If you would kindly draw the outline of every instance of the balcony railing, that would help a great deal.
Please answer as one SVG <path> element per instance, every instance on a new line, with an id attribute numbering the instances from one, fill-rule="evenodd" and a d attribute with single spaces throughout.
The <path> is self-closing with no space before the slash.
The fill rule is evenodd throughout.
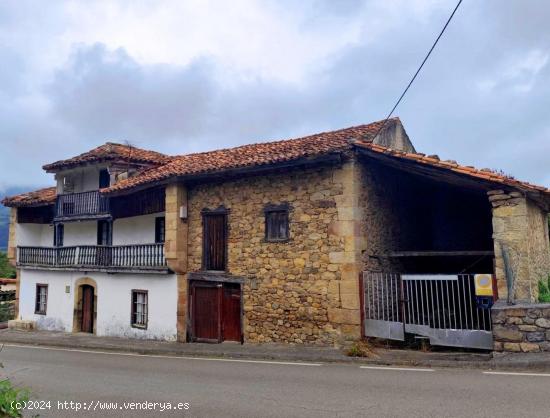
<path id="1" fill-rule="evenodd" d="M 99 191 L 89 191 L 85 192 L 68 194 L 61 194 L 57 196 L 55 212 L 55 218 L 59 219 L 68 218 L 94 218 L 103 215 L 108 215 L 110 211 L 108 198 L 100 194 Z"/>
<path id="2" fill-rule="evenodd" d="M 118 270 L 167 269 L 163 244 L 139 244 L 137 245 L 103 246 L 92 246 L 88 245 L 82 246 L 54 247 L 18 247 L 18 265 L 25 266 L 71 268 L 94 268 Z"/>

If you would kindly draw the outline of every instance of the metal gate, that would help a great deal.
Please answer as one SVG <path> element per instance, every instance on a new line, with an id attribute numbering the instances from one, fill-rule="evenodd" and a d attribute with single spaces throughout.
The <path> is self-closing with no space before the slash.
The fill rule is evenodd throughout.
<path id="1" fill-rule="evenodd" d="M 363 272 L 363 314 L 365 335 L 375 337 L 404 341 L 406 332 L 429 338 L 430 344 L 436 345 L 488 349 L 492 349 L 493 345 L 491 326 L 490 309 L 478 307 L 476 303 L 474 278 L 474 274 L 446 275 L 405 275 L 390 273 Z"/>

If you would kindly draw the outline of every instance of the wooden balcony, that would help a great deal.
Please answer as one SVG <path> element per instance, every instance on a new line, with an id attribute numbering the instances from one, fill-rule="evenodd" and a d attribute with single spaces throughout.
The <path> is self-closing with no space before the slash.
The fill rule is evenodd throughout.
<path id="1" fill-rule="evenodd" d="M 103 246 L 93 246 L 89 245 L 61 247 L 18 247 L 17 265 L 24 267 L 42 269 L 71 270 L 118 272 L 169 272 L 164 255 L 164 244 L 139 244 L 137 245 Z"/>
<path id="2" fill-rule="evenodd" d="M 109 198 L 102 195 L 97 190 L 95 191 L 67 194 L 61 194 L 57 196 L 55 210 L 54 221 L 64 221 L 88 219 L 102 219 L 110 217 L 110 205 Z"/>

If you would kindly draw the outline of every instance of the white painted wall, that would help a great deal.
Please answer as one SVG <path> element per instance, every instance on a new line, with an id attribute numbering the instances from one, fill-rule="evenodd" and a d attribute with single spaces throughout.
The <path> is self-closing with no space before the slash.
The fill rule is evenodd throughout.
<path id="1" fill-rule="evenodd" d="M 96 272 L 85 274 L 81 272 L 49 271 L 22 269 L 20 279 L 20 319 L 36 320 L 38 328 L 43 329 L 72 332 L 73 326 L 74 294 L 74 284 L 79 278 L 87 277 L 97 281 L 97 335 L 152 339 L 175 340 L 177 332 L 176 326 L 177 316 L 177 288 L 176 275 L 144 274 L 111 274 Z M 130 326 L 131 294 L 132 289 L 148 290 L 149 313 L 147 331 Z M 34 315 L 36 283 L 48 284 L 47 315 Z M 64 288 L 70 285 L 70 292 L 66 293 Z"/>
<path id="2" fill-rule="evenodd" d="M 53 246 L 53 226 L 46 224 L 16 223 L 16 242 L 18 246 L 44 246 L 49 247 Z"/>
<path id="3" fill-rule="evenodd" d="M 95 190 L 98 190 L 99 186 L 99 171 L 104 168 L 106 168 L 106 164 L 100 164 L 61 171 L 56 174 L 57 184 L 57 189 L 58 193 L 63 193 L 63 181 L 64 177 L 69 177 L 74 187 L 73 192 L 76 193 Z"/>
<path id="4" fill-rule="evenodd" d="M 125 218 L 115 220 L 113 224 L 113 245 L 150 244 L 155 242 L 155 218 L 164 216 L 164 212 L 154 214 Z M 16 226 L 16 238 L 18 246 L 40 246 L 53 247 L 53 226 L 46 224 L 18 224 Z M 91 245 L 97 245 L 97 221 L 92 221 L 70 222 L 64 223 L 64 246 Z"/>
<path id="5" fill-rule="evenodd" d="M 97 245 L 97 221 L 72 222 L 68 222 L 64 224 L 64 246 L 91 245 Z"/>
<path id="6" fill-rule="evenodd" d="M 154 214 L 118 219 L 114 221 L 113 228 L 113 245 L 149 244 L 154 243 L 155 241 L 155 218 L 164 216 L 164 212 Z"/>

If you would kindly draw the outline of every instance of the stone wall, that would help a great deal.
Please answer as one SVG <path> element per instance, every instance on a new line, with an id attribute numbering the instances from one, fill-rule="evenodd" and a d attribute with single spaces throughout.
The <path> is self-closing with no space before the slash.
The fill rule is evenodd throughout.
<path id="1" fill-rule="evenodd" d="M 509 295 L 511 300 L 536 302 L 538 297 L 538 281 L 550 274 L 550 249 L 547 220 L 547 213 L 531 201 L 518 192 L 507 193 L 501 190 L 488 192 L 493 208 L 493 233 L 495 257 L 495 272 L 497 281 L 499 298 L 506 299 Z M 508 270 L 515 279 L 510 296 L 508 293 L 505 252 L 508 254 Z"/>
<path id="2" fill-rule="evenodd" d="M 350 161 L 340 166 L 303 169 L 246 178 L 231 181 L 190 186 L 188 190 L 189 226 L 188 263 L 189 271 L 200 271 L 202 262 L 202 209 L 215 209 L 222 205 L 229 210 L 228 273 L 245 279 L 244 286 L 244 337 L 247 342 L 276 342 L 322 344 L 335 344 L 345 339 L 356 339 L 360 337 L 358 275 L 361 268 L 360 259 L 361 245 L 356 238 L 361 211 L 357 207 L 358 195 L 353 193 L 359 186 L 355 163 Z M 268 204 L 286 203 L 290 204 L 290 239 L 286 242 L 266 242 L 264 238 L 264 207 Z"/>
<path id="3" fill-rule="evenodd" d="M 494 350 L 498 352 L 531 352 L 550 351 L 550 304 L 526 304 L 522 305 L 498 306 L 493 307 L 492 314 L 494 345 Z"/>
<path id="4" fill-rule="evenodd" d="M 187 254 L 188 244 L 188 225 L 186 220 L 180 217 L 180 208 L 187 206 L 187 190 L 183 184 L 172 184 L 167 186 L 165 195 L 166 200 L 165 209 L 165 257 L 168 265 L 177 275 L 177 340 L 184 343 L 186 339 L 187 323 L 187 301 L 188 297 L 187 288 L 187 278 L 188 258 Z"/>
<path id="5" fill-rule="evenodd" d="M 370 168 L 368 162 L 363 162 L 361 166 L 360 174 L 361 178 L 360 200 L 363 213 L 363 220 L 361 224 L 361 236 L 366 238 L 364 243 L 365 249 L 362 256 L 364 270 L 389 272 L 399 272 L 401 265 L 396 259 L 382 256 L 399 249 L 398 239 L 400 234 L 399 209 L 396 204 L 399 191 L 394 177 L 388 176 L 386 172 Z"/>

